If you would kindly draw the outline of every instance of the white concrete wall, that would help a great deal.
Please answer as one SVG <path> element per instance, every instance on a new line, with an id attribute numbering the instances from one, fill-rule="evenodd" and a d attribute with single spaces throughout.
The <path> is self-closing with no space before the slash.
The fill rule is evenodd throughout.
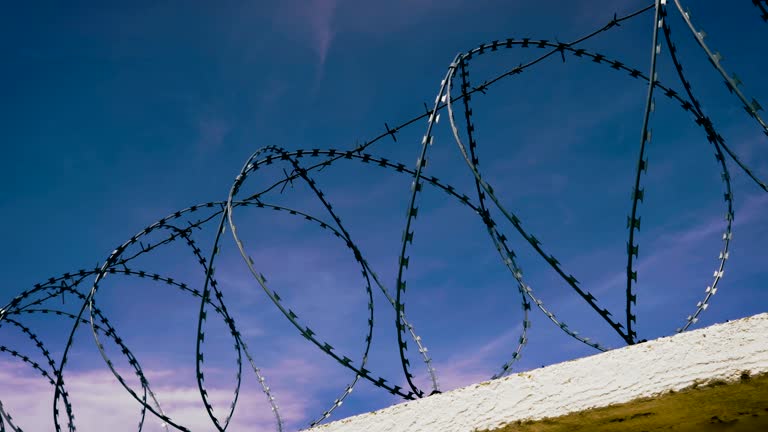
<path id="1" fill-rule="evenodd" d="M 561 416 L 569 413 L 627 402 L 646 397 L 651 397 L 714 381 L 737 382 L 744 371 L 752 376 L 768 373 L 768 313 L 755 316 L 615 350 L 608 352 L 474 385 L 316 427 L 311 432 L 390 432 L 397 431 L 420 432 L 424 431 L 463 432 L 497 428 L 513 422 Z"/>

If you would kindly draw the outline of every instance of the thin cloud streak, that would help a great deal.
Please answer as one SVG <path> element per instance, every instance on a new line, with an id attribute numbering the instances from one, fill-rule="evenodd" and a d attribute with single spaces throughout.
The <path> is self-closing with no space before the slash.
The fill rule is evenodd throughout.
<path id="1" fill-rule="evenodd" d="M 301 1 L 292 0 L 281 3 L 281 7 L 276 17 L 278 24 L 286 30 L 299 35 L 304 38 L 306 43 L 311 47 L 317 57 L 319 70 L 324 67 L 331 45 L 336 34 L 333 25 L 334 16 L 337 5 L 337 0 L 315 0 Z"/>
<path id="2" fill-rule="evenodd" d="M 142 406 L 123 389 L 109 370 L 89 370 L 91 371 L 65 373 L 65 381 L 75 415 L 75 424 L 79 431 L 96 431 L 109 430 L 116 432 L 136 430 Z M 282 418 L 289 430 L 305 427 L 309 417 L 321 413 L 324 408 L 316 395 L 329 387 L 327 381 L 315 379 L 322 372 L 314 365 L 302 359 L 285 359 L 272 368 L 265 369 L 268 381 L 277 383 L 276 397 Z M 3 384 L 0 394 L 0 400 L 17 425 L 25 430 L 43 431 L 53 430 L 52 407 L 51 403 L 54 389 L 45 379 L 30 373 L 20 363 L 3 361 L 0 364 L 0 380 Z M 192 383 L 183 385 L 163 383 L 179 371 L 148 371 L 151 385 L 165 413 L 180 424 L 193 430 L 211 430 L 212 423 L 203 406 L 198 387 Z M 256 380 L 247 374 L 230 427 L 232 430 L 275 431 L 275 418 Z M 232 388 L 211 386 L 206 389 L 217 416 L 221 416 L 232 402 Z M 162 431 L 161 421 L 148 412 L 143 431 Z M 127 378 L 132 376 L 132 371 L 120 371 Z M 62 414 L 60 421 L 65 423 L 66 417 Z M 133 388 L 140 393 L 140 385 Z"/>

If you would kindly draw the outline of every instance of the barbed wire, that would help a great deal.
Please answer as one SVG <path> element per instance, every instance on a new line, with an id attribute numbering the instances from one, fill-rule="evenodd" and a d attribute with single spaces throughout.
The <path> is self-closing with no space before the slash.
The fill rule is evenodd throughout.
<path id="1" fill-rule="evenodd" d="M 768 22 L 768 0 L 752 0 L 752 3 L 758 8 L 761 13 L 760 17 L 761 17 L 764 22 Z"/>
<path id="2" fill-rule="evenodd" d="M 195 357 L 196 381 L 201 401 L 213 426 L 223 432 L 230 426 L 241 391 L 244 355 L 275 416 L 276 431 L 286 428 L 276 400 L 224 301 L 214 267 L 227 228 L 253 278 L 284 317 L 309 342 L 355 376 L 310 426 L 328 419 L 362 380 L 408 401 L 440 392 L 438 375 L 424 342 L 406 313 L 406 273 L 412 261 L 408 251 L 414 242 L 413 222 L 419 214 L 419 198 L 425 184 L 443 192 L 479 217 L 504 266 L 516 281 L 523 317 L 517 346 L 492 379 L 507 375 L 527 344 L 532 304 L 567 335 L 599 351 L 610 348 L 580 334 L 549 310 L 525 279 L 516 255 L 492 213 L 500 213 L 544 261 L 629 345 L 641 342 L 635 329 L 638 271 L 634 265 L 639 253 L 635 233 L 640 230 L 639 204 L 643 201 L 642 175 L 648 171 L 647 147 L 651 142 L 651 121 L 657 95 L 675 101 L 703 130 L 721 168 L 726 215 L 718 266 L 702 300 L 677 331 L 684 331 L 695 324 L 717 291 L 728 258 L 735 214 L 731 177 L 726 161 L 726 154 L 766 193 L 768 186 L 731 150 L 704 111 L 684 73 L 671 33 L 666 0 L 659 0 L 628 15 L 615 17 L 602 27 L 569 43 L 531 38 L 495 40 L 456 55 L 441 82 L 432 108 L 392 128 L 384 122 L 385 132 L 349 150 L 317 149 L 288 150 L 275 146 L 262 147 L 248 159 L 234 181 L 226 200 L 196 204 L 160 219 L 117 247 L 100 266 L 52 277 L 17 295 L 0 310 L 0 328 L 6 323 L 17 329 L 40 351 L 34 355 L 0 343 L 0 352 L 40 374 L 54 389 L 52 414 L 55 431 L 62 431 L 60 403 L 64 405 L 65 427 L 71 432 L 76 430 L 74 413 L 63 375 L 80 324 L 89 327 L 100 355 L 118 382 L 141 408 L 137 430 L 142 431 L 148 413 L 162 421 L 163 429 L 191 430 L 165 413 L 140 363 L 95 301 L 106 278 L 121 276 L 147 280 L 176 289 L 199 300 Z M 524 225 L 522 219 L 503 204 L 480 170 L 479 153 L 471 102 L 474 95 L 485 94 L 496 82 L 521 74 L 538 63 L 558 54 L 566 64 L 566 55 L 608 67 L 648 84 L 628 222 L 625 321 L 621 322 L 578 282 Z M 356 361 L 336 349 L 302 320 L 270 285 L 251 256 L 235 222 L 236 210 L 247 207 L 268 210 L 311 224 L 341 241 L 359 266 L 365 285 L 368 312 L 363 349 Z M 343 159 L 366 165 L 375 165 L 410 178 L 412 182 L 400 247 L 395 287 L 387 287 L 367 259 L 312 175 Z M 617 60 L 576 46 L 652 9 L 654 13 L 650 62 L 648 74 Z M 235 384 L 227 410 L 214 412 L 205 380 L 205 336 L 209 309 L 228 327 L 236 360 Z M 424 171 L 442 112 L 448 116 L 451 133 L 474 180 L 475 199 Z M 374 316 L 374 287 L 384 295 L 394 313 L 402 377 L 385 379 L 366 369 L 373 340 Z M 135 260 L 171 244 L 184 244 L 205 278 L 200 290 L 166 275 L 132 269 Z M 761 105 L 742 90 L 740 78 L 725 71 L 721 55 L 704 42 L 705 33 L 696 25 L 679 0 L 673 0 L 694 39 L 749 116 L 768 136 L 768 127 L 760 115 Z M 397 143 L 397 133 L 423 119 L 428 120 L 415 167 L 367 153 L 367 149 L 388 136 Z M 483 55 L 491 56 L 513 48 L 537 48 L 546 52 L 525 64 L 520 64 L 474 87 L 469 77 L 473 58 Z M 317 198 L 331 221 L 293 208 L 267 202 L 270 192 L 294 184 L 294 180 L 304 182 Z M 72 324 L 58 363 L 45 343 L 25 321 L 41 315 L 55 316 Z M 260 191 L 239 199 L 250 175 L 271 164 L 284 164 L 283 177 Z M 658 31 L 662 31 L 669 55 L 684 90 L 682 94 L 658 80 L 657 63 L 663 51 Z M 408 339 L 416 345 L 432 386 L 428 394 L 416 385 L 408 356 Z M 114 344 L 128 363 L 141 389 L 131 385 L 104 345 Z M 0 430 L 22 431 L 0 400 Z M 216 230 L 211 248 L 206 253 L 196 242 L 194 234 Z M 53 306 L 52 301 L 73 297 L 80 309 L 75 312 Z M 457 124 L 454 103 L 460 100 L 464 114 L 463 128 Z M 765 0 L 751 1 L 768 21 Z M 460 78 L 460 94 L 453 95 L 455 78 Z M 408 389 L 392 384 L 404 377 Z M 150 235 L 161 240 L 149 242 Z"/>

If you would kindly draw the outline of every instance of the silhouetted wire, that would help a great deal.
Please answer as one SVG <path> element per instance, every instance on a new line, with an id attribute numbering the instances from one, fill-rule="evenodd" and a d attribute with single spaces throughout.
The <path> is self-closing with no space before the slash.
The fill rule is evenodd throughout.
<path id="1" fill-rule="evenodd" d="M 666 0 L 657 0 L 652 4 L 620 18 L 616 16 L 601 28 L 569 43 L 528 38 L 496 40 L 458 54 L 450 64 L 431 109 L 393 128 L 384 122 L 386 132 L 350 150 L 322 149 L 287 150 L 274 146 L 262 147 L 248 159 L 235 180 L 225 201 L 199 204 L 177 211 L 149 226 L 115 249 L 101 266 L 53 277 L 19 294 L 0 310 L 0 325 L 11 324 L 35 345 L 45 362 L 37 362 L 29 355 L 0 343 L 0 351 L 41 375 L 54 387 L 53 420 L 56 432 L 61 431 L 59 403 L 63 403 L 67 429 L 75 432 L 74 415 L 63 373 L 80 323 L 89 326 L 100 354 L 115 378 L 140 406 L 139 431 L 144 427 L 147 411 L 162 421 L 163 429 L 191 430 L 165 413 L 137 358 L 119 336 L 116 329 L 96 304 L 96 296 L 105 279 L 119 275 L 150 280 L 199 299 L 195 360 L 196 381 L 203 406 L 217 431 L 228 429 L 241 393 L 244 354 L 274 413 L 277 431 L 285 429 L 276 400 L 226 305 L 215 275 L 215 262 L 224 233 L 228 229 L 250 273 L 276 307 L 304 338 L 355 375 L 333 402 L 310 426 L 329 418 L 362 379 L 390 393 L 408 400 L 428 395 L 415 384 L 407 353 L 407 338 L 415 342 L 432 384 L 430 394 L 440 393 L 438 376 L 426 347 L 405 311 L 406 272 L 412 262 L 407 250 L 414 241 L 413 221 L 419 213 L 418 200 L 424 185 L 439 189 L 479 216 L 502 262 L 515 280 L 523 311 L 522 328 L 515 350 L 492 379 L 508 374 L 528 341 L 532 304 L 566 334 L 602 352 L 609 348 L 580 334 L 552 313 L 523 278 L 522 269 L 492 213 L 498 211 L 563 280 L 628 344 L 639 342 L 633 326 L 637 319 L 631 308 L 638 302 L 633 283 L 637 283 L 635 232 L 641 228 L 637 209 L 645 194 L 640 182 L 649 165 L 644 151 L 651 140 L 650 122 L 657 93 L 678 102 L 704 131 L 722 171 L 726 211 L 723 244 L 711 285 L 678 332 L 694 325 L 717 291 L 729 253 L 734 217 L 731 177 L 725 159 L 726 153 L 766 193 L 768 186 L 731 150 L 703 110 L 682 70 L 669 27 Z M 565 271 L 556 257 L 546 252 L 540 241 L 525 229 L 521 218 L 503 205 L 481 172 L 471 99 L 476 93 L 484 94 L 498 81 L 521 73 L 557 53 L 566 61 L 566 54 L 628 73 L 630 77 L 648 82 L 628 227 L 625 323 L 617 322 L 592 293 L 581 288 L 577 279 Z M 234 213 L 240 207 L 266 209 L 303 220 L 341 240 L 359 266 L 365 282 L 368 312 L 363 351 L 357 361 L 341 353 L 302 321 L 269 284 L 238 234 Z M 369 263 L 312 175 L 342 159 L 381 167 L 412 178 L 410 195 L 398 261 L 398 271 L 393 294 Z M 655 10 L 649 71 L 647 75 L 616 60 L 575 46 L 651 9 Z M 215 414 L 205 382 L 205 326 L 211 309 L 228 327 L 236 356 L 236 384 L 223 420 Z M 374 311 L 373 284 L 381 291 L 394 311 L 400 361 L 408 390 L 366 369 L 373 338 Z M 433 133 L 443 109 L 447 111 L 452 135 L 474 179 L 475 200 L 426 173 L 428 151 L 435 140 Z M 180 241 L 186 245 L 205 279 L 200 290 L 167 276 L 128 268 L 133 260 Z M 426 117 L 427 125 L 416 166 L 412 170 L 401 163 L 363 152 L 386 136 L 397 142 L 397 132 Z M 471 60 L 478 55 L 499 53 L 505 49 L 532 47 L 549 50 L 544 54 L 473 87 L 469 78 Z M 693 37 L 749 115 L 768 136 L 768 127 L 758 112 L 763 108 L 741 90 L 739 77 L 724 70 L 721 55 L 704 42 L 704 32 L 697 28 L 679 0 L 674 0 Z M 42 339 L 21 319 L 31 315 L 53 315 L 73 322 L 60 360 L 57 364 Z M 288 207 L 265 202 L 267 194 L 280 186 L 280 193 L 295 180 L 302 180 L 322 204 L 331 221 Z M 283 178 L 247 198 L 237 199 L 248 177 L 262 167 L 287 162 L 289 171 L 283 168 Z M 671 59 L 686 96 L 659 82 L 655 67 L 662 46 L 658 39 L 658 31 L 662 30 Z M 119 372 L 104 345 L 107 341 L 118 347 L 141 385 L 141 396 Z M 192 236 L 219 218 L 214 241 L 207 256 Z M 0 430 L 22 431 L 0 401 Z M 54 307 L 50 302 L 67 297 L 78 299 L 80 307 L 76 314 Z M 465 139 L 457 123 L 453 103 L 462 100 Z M 764 20 L 768 20 L 765 1 L 753 0 Z M 461 95 L 452 96 L 453 83 L 459 75 Z M 162 237 L 153 244 L 147 240 L 150 234 Z M 307 158 L 322 160 L 313 164 L 301 164 Z M 200 212 L 210 213 L 198 219 L 192 217 Z"/>

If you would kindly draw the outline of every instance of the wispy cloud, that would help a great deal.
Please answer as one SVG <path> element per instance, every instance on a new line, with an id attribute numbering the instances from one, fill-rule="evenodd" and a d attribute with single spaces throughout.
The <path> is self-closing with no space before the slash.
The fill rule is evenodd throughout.
<path id="1" fill-rule="evenodd" d="M 381 35 L 396 33 L 407 27 L 415 25 L 426 16 L 432 13 L 439 14 L 454 11 L 466 4 L 466 0 L 397 0 L 378 3 L 375 8 L 365 2 L 349 2 L 344 4 L 343 15 L 344 19 L 339 23 L 344 29 L 358 33 Z"/>
<path id="2" fill-rule="evenodd" d="M 313 0 L 303 1 L 290 0 L 281 3 L 281 7 L 276 17 L 278 25 L 305 39 L 315 53 L 320 69 L 324 66 L 330 48 L 335 35 L 333 24 L 334 14 L 337 7 L 337 0 Z"/>
<path id="3" fill-rule="evenodd" d="M 220 118 L 207 116 L 203 116 L 197 120 L 197 131 L 198 139 L 196 144 L 197 150 L 206 153 L 220 148 L 232 128 L 230 123 Z"/>
<path id="4" fill-rule="evenodd" d="M 500 370 L 500 365 L 509 360 L 503 356 L 510 356 L 516 347 L 521 333 L 521 327 L 519 325 L 500 334 L 489 341 L 472 347 L 467 347 L 459 352 L 454 352 L 449 358 L 441 360 L 437 359 L 434 365 L 441 391 L 448 391 L 475 383 L 488 380 Z M 417 382 L 428 382 L 427 374 L 420 374 Z"/>
<path id="5" fill-rule="evenodd" d="M 140 416 L 140 405 L 120 385 L 107 369 L 65 373 L 65 380 L 75 415 L 75 424 L 79 431 L 134 431 Z M 30 373 L 20 363 L 0 361 L 0 397 L 6 410 L 12 415 L 15 424 L 25 430 L 45 431 L 53 430 L 52 407 L 51 401 L 54 390 L 45 379 Z M 324 381 L 314 379 L 320 372 L 310 363 L 297 358 L 282 362 L 267 371 L 269 381 L 282 383 L 276 396 L 285 425 L 291 430 L 306 426 L 309 416 L 322 412 L 312 396 L 324 388 Z M 168 382 L 178 371 L 153 371 L 148 371 L 152 387 L 165 412 L 178 423 L 193 430 L 212 430 L 212 423 L 203 406 L 198 389 L 194 382 L 182 384 Z M 275 418 L 255 379 L 246 378 L 238 400 L 238 405 L 230 425 L 233 430 L 275 431 Z M 211 386 L 207 390 L 215 412 L 222 420 L 233 398 L 232 388 Z M 151 432 L 163 430 L 159 419 L 148 413 L 143 430 Z M 59 421 L 66 422 L 66 417 L 62 414 Z M 132 375 L 130 371 L 124 371 L 127 378 Z"/>

